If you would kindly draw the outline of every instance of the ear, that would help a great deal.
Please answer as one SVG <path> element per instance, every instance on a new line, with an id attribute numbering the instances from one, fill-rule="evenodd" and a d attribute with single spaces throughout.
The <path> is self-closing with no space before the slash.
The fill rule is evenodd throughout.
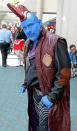
<path id="1" fill-rule="evenodd" d="M 42 23 L 40 19 L 39 20 L 40 27 L 42 27 Z"/>

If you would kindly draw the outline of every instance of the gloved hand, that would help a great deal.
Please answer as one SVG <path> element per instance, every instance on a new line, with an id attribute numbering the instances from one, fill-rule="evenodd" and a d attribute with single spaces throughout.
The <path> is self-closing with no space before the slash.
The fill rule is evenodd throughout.
<path id="1" fill-rule="evenodd" d="M 19 93 L 21 93 L 21 94 L 25 92 L 25 88 L 21 86 L 19 89 Z"/>
<path id="2" fill-rule="evenodd" d="M 44 96 L 43 96 L 41 100 L 45 106 L 47 106 L 49 108 L 54 104 L 48 100 L 47 95 L 46 95 Z"/>

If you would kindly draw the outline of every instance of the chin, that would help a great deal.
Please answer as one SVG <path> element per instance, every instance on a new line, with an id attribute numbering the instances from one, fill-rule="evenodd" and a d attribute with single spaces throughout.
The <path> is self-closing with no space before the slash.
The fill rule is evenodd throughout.
<path id="1" fill-rule="evenodd" d="M 37 39 L 33 38 L 30 38 L 30 40 L 35 41 Z"/>

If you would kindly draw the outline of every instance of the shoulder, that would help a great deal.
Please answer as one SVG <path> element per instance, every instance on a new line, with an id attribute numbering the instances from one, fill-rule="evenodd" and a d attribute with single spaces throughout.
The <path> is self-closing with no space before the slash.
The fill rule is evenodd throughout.
<path id="1" fill-rule="evenodd" d="M 53 42 L 57 42 L 63 45 L 64 44 L 68 45 L 67 44 L 67 43 L 66 39 L 60 36 L 55 34 L 50 34 L 52 33 L 48 32 L 46 34 L 46 39 L 47 39 Z"/>
<path id="2" fill-rule="evenodd" d="M 54 46 L 63 47 L 67 48 L 67 44 L 66 39 L 55 34 L 50 34 L 52 33 L 47 32 L 46 37 L 46 41 L 48 41 L 48 43 L 46 42 L 48 44 Z"/>
<path id="3" fill-rule="evenodd" d="M 57 46 L 60 48 L 68 49 L 66 48 L 68 48 L 66 39 L 61 37 L 59 37 L 57 41 Z"/>
<path id="4" fill-rule="evenodd" d="M 47 31 L 46 36 L 47 38 L 53 40 L 51 39 L 55 40 L 53 39 L 58 39 L 60 37 L 58 35 L 50 33 L 51 32 Z"/>

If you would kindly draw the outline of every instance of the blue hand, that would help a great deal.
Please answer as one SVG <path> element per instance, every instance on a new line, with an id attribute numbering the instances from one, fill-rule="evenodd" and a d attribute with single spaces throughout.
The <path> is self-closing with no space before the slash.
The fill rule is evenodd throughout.
<path id="1" fill-rule="evenodd" d="M 21 93 L 21 94 L 25 92 L 25 88 L 21 86 L 19 89 L 19 93 Z"/>
<path id="2" fill-rule="evenodd" d="M 46 106 L 49 108 L 54 104 L 48 100 L 47 95 L 46 95 L 44 96 L 43 96 L 41 100 L 45 105 Z"/>

